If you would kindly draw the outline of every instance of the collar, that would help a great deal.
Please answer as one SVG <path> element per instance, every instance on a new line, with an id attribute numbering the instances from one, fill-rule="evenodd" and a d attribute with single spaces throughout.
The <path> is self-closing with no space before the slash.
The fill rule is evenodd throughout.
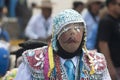
<path id="1" fill-rule="evenodd" d="M 78 59 L 78 56 L 76 56 L 70 59 L 70 61 L 71 59 L 73 63 L 75 67 L 76 67 Z M 63 65 L 64 65 L 64 64 L 67 59 L 61 58 L 60 56 L 60 60 Z"/>
<path id="2" fill-rule="evenodd" d="M 46 19 L 45 18 L 43 14 L 41 14 L 41 18 L 46 22 L 47 22 L 51 21 L 52 17 L 51 16 Z"/>

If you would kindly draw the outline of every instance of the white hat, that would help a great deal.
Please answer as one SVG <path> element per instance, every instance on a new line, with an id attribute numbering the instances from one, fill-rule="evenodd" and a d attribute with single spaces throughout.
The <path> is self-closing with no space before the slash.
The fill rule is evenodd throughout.
<path id="1" fill-rule="evenodd" d="M 36 7 L 38 8 L 52 8 L 53 3 L 49 0 L 42 0 L 41 3 L 41 5 L 39 6 Z"/>

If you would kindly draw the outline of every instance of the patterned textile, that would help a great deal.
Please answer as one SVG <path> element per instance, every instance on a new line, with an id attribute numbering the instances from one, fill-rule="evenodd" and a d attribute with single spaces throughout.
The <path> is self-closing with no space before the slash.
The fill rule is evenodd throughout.
<path id="1" fill-rule="evenodd" d="M 104 72 L 105 68 L 107 68 L 106 65 L 107 67 L 106 62 L 104 56 L 101 54 L 94 55 L 97 53 L 94 51 L 90 51 L 89 54 L 93 60 L 93 64 L 95 68 L 95 72 L 98 74 L 100 74 Z M 83 59 L 88 70 L 90 70 L 90 62 L 88 58 L 87 60 L 87 55 L 85 55 L 84 54 Z"/>
<path id="2" fill-rule="evenodd" d="M 75 72 L 75 80 L 78 80 L 78 78 L 81 80 L 105 80 L 109 79 L 106 77 L 109 77 L 107 69 L 106 62 L 104 56 L 100 53 L 98 53 L 94 51 L 89 51 L 89 54 L 93 60 L 94 65 L 95 69 L 95 73 L 94 74 L 90 74 L 91 67 L 90 69 L 91 64 L 89 63 L 90 61 L 86 54 L 83 54 L 82 60 L 83 64 L 83 66 L 81 70 L 81 73 L 82 74 L 78 75 L 77 72 Z M 35 49 L 30 52 L 29 51 L 25 52 L 23 56 L 24 56 L 24 60 L 26 64 L 27 63 L 31 71 L 32 77 L 33 75 L 33 80 L 37 79 L 39 80 L 43 79 L 43 80 L 48 76 L 44 75 L 43 71 L 44 73 L 43 69 L 46 68 L 42 64 L 44 64 L 45 60 L 43 59 L 45 59 L 45 56 L 44 55 L 49 53 L 46 53 L 46 52 L 48 48 L 47 47 L 43 47 L 41 48 Z M 60 57 L 58 56 L 53 56 L 55 57 L 54 61 L 55 59 L 55 65 L 54 69 L 51 74 L 50 78 L 47 80 L 51 79 L 56 80 L 58 79 L 59 80 L 68 80 L 67 73 L 64 66 L 62 64 L 61 66 Z M 80 71 L 79 68 L 80 70 L 80 68 L 79 64 L 81 63 L 79 60 L 78 67 L 76 67 L 77 70 L 76 71 Z M 39 61 L 41 58 L 42 55 L 43 60 L 42 58 L 42 61 L 39 62 Z M 49 64 L 47 64 L 47 65 L 49 69 Z M 37 55 L 37 58 L 34 56 Z M 33 60 L 33 62 L 30 61 Z M 37 53 L 40 52 L 39 54 Z M 106 75 L 108 76 L 103 76 Z M 32 53 L 32 57 L 31 55 Z M 37 63 L 36 61 L 37 59 Z M 41 62 L 41 64 L 39 63 Z"/>
<path id="3" fill-rule="evenodd" d="M 23 56 L 26 63 L 27 61 L 28 66 L 30 69 L 33 77 L 36 78 L 34 77 L 41 78 L 43 79 L 44 77 L 44 73 L 43 75 L 44 71 L 43 73 L 44 66 L 43 68 L 44 64 L 45 60 L 44 62 L 45 58 L 45 54 L 47 50 L 45 49 L 37 48 L 37 49 L 30 51 L 32 50 L 25 51 L 23 54 Z M 43 48 L 48 48 L 46 46 Z"/>

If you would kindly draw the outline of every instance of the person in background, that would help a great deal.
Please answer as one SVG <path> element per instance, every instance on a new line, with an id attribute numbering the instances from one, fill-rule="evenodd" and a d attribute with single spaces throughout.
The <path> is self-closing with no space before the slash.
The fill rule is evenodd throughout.
<path id="1" fill-rule="evenodd" d="M 73 9 L 79 12 L 80 14 L 82 12 L 85 6 L 85 2 L 82 0 L 75 0 L 73 3 Z"/>
<path id="2" fill-rule="evenodd" d="M 2 78 L 6 73 L 9 68 L 10 64 L 10 57 L 9 59 L 10 54 L 9 49 L 10 44 L 9 41 L 10 43 L 10 38 L 8 33 L 5 29 L 3 25 L 4 22 L 3 19 L 5 15 L 4 10 L 3 11 L 4 7 L 0 7 L 0 80 L 2 79 Z"/>
<path id="3" fill-rule="evenodd" d="M 7 31 L 2 27 L 2 26 L 0 22 L 0 40 L 3 40 L 7 42 L 10 42 L 10 37 Z"/>
<path id="4" fill-rule="evenodd" d="M 33 49 L 29 49 L 23 52 L 23 60 L 24 60 L 20 65 L 18 69 L 17 75 L 15 79 L 16 80 L 21 80 L 24 76 L 24 80 L 111 80 L 109 73 L 107 69 L 106 61 L 103 54 L 94 51 L 90 51 L 86 49 L 86 26 L 84 21 L 81 15 L 76 11 L 72 9 L 67 9 L 57 14 L 53 19 L 53 30 L 52 39 L 48 46 L 45 46 Z"/>
<path id="5" fill-rule="evenodd" d="M 29 8 L 27 4 L 27 0 L 16 0 L 16 3 L 15 12 L 18 22 L 19 28 L 19 32 L 18 39 L 26 39 L 25 33 L 24 32 L 26 27 L 29 20 L 32 15 L 32 8 Z"/>
<path id="6" fill-rule="evenodd" d="M 3 40 L 7 42 L 10 42 L 10 38 L 9 34 L 6 29 L 5 30 L 3 23 L 4 25 L 4 20 L 3 19 L 6 13 L 6 10 L 5 12 L 4 7 L 0 7 L 0 40 Z"/>
<path id="7" fill-rule="evenodd" d="M 0 41 L 0 80 L 1 80 L 1 79 L 6 73 L 8 69 L 9 71 L 10 63 L 10 54 L 9 50 L 10 44 L 8 42 L 1 40 Z"/>
<path id="8" fill-rule="evenodd" d="M 82 15 L 85 21 L 86 21 L 87 33 L 87 44 L 86 42 L 87 48 L 92 50 L 96 49 L 96 38 L 97 34 L 98 24 L 100 19 L 99 14 L 100 8 L 101 10 L 101 5 L 102 5 L 104 1 L 102 0 L 88 0 L 86 4 L 87 6 L 87 10 L 83 11 Z"/>
<path id="9" fill-rule="evenodd" d="M 52 32 L 52 24 L 51 26 L 52 20 L 52 16 L 51 18 L 52 10 L 52 2 L 49 0 L 42 0 L 41 5 L 40 7 L 37 7 L 41 9 L 41 14 L 35 15 L 33 15 L 28 23 L 26 28 L 25 31 L 25 35 L 30 39 L 39 39 L 41 41 L 46 41 L 50 40 Z"/>
<path id="10" fill-rule="evenodd" d="M 98 47 L 99 51 L 103 53 L 105 56 L 107 60 L 109 72 L 110 72 L 112 79 L 113 80 L 120 80 L 120 57 L 119 59 L 120 53 L 119 55 L 120 51 L 120 0 L 106 0 L 106 4 L 108 11 L 106 16 L 100 20 L 98 31 Z"/>

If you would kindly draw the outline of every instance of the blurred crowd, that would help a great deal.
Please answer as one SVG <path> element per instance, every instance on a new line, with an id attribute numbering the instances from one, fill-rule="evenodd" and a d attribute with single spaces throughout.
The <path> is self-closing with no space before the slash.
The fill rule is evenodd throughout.
<path id="1" fill-rule="evenodd" d="M 28 49 L 31 49 L 39 47 L 47 44 L 51 40 L 52 28 L 52 23 L 53 5 L 55 5 L 49 0 L 43 0 L 41 1 L 41 5 L 37 5 L 36 3 L 32 3 L 31 6 L 33 7 L 28 7 L 27 4 L 27 0 L 16 0 L 15 15 L 16 13 L 17 22 L 19 26 L 19 35 L 17 36 L 17 40 L 23 40 L 24 43 L 17 44 L 20 46 L 16 49 L 17 50 L 11 51 L 11 46 L 12 48 L 11 42 L 12 40 L 9 32 L 4 28 L 5 18 L 8 17 L 8 7 L 4 6 L 6 5 L 0 6 L 0 80 L 13 80 L 17 71 L 17 69 L 19 65 L 22 61 L 22 57 L 21 56 L 24 51 Z M 108 67 L 112 80 L 120 80 L 120 50 L 120 4 L 120 0 L 87 0 L 87 3 L 83 0 L 74 0 L 72 4 L 72 9 L 73 9 L 79 12 L 82 16 L 86 23 L 87 33 L 87 41 L 86 45 L 89 50 L 95 50 L 104 54 L 106 58 Z M 41 11 L 41 13 L 34 15 L 33 15 L 32 11 L 34 8 L 42 10 Z M 14 55 L 15 57 L 14 63 L 10 61 L 13 59 L 9 56 Z M 10 66 L 15 66 L 11 68 Z M 57 6 L 58 3 L 55 4 Z"/>

